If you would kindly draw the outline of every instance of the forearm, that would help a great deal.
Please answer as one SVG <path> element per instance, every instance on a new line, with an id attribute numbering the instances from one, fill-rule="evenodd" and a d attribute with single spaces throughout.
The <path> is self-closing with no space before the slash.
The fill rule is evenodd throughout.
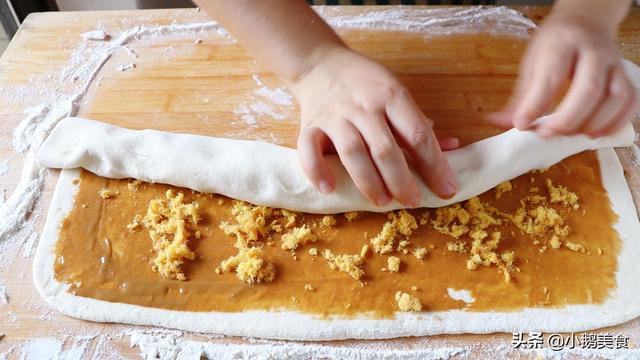
<path id="1" fill-rule="evenodd" d="M 331 28 L 302 0 L 233 0 L 194 0 L 198 5 L 223 26 L 260 62 L 287 82 L 295 82 L 318 63 L 327 53 L 346 47 Z"/>
<path id="2" fill-rule="evenodd" d="M 591 20 L 596 24 L 613 33 L 615 33 L 620 24 L 624 19 L 630 8 L 631 4 L 631 0 L 557 0 L 554 5 L 552 11 L 552 16 L 563 15 L 577 15 Z"/>

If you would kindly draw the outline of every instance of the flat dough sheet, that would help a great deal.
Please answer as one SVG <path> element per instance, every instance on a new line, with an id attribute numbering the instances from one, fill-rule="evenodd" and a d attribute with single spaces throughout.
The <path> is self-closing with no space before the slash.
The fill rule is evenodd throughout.
<path id="1" fill-rule="evenodd" d="M 250 311 L 233 313 L 176 311 L 103 301 L 75 296 L 67 292 L 67 285 L 56 281 L 53 275 L 54 251 L 58 236 L 59 225 L 72 208 L 78 187 L 71 182 L 79 176 L 79 169 L 63 170 L 55 190 L 44 231 L 34 261 L 34 281 L 39 292 L 52 307 L 72 317 L 99 322 L 115 322 L 144 325 L 153 325 L 192 331 L 237 336 L 259 337 L 288 340 L 380 339 L 398 337 L 443 334 L 534 331 L 551 332 L 567 332 L 582 331 L 619 324 L 640 316 L 640 279 L 637 275 L 640 271 L 640 224 L 619 160 L 612 148 L 597 150 L 604 186 L 611 201 L 613 210 L 620 218 L 614 226 L 620 236 L 622 244 L 618 259 L 617 286 L 611 293 L 607 301 L 599 305 L 570 305 L 560 309 L 529 308 L 513 312 L 469 312 L 462 310 L 416 313 L 397 313 L 394 319 L 371 319 L 364 315 L 354 318 L 335 317 L 330 319 L 322 319 L 310 314 L 288 311 Z"/>

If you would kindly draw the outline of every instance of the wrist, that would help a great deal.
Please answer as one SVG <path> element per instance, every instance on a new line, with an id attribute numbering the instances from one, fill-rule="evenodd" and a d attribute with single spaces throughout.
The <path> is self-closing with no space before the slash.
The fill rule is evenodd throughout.
<path id="1" fill-rule="evenodd" d="M 296 87 L 313 71 L 324 64 L 329 63 L 335 58 L 345 53 L 352 52 L 344 43 L 329 43 L 316 46 L 313 49 L 291 72 L 283 77 L 283 80 L 291 87 Z"/>
<path id="2" fill-rule="evenodd" d="M 624 19 L 630 7 L 630 0 L 559 0 L 554 5 L 551 13 L 547 19 L 551 21 L 558 19 L 575 19 L 587 22 L 601 31 L 605 31 L 613 36 Z"/>

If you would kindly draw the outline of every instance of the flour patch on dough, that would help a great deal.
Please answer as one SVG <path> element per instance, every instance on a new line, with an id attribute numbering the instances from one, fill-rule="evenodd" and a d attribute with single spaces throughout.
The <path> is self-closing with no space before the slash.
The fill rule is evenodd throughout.
<path id="1" fill-rule="evenodd" d="M 472 295 L 471 291 L 469 290 L 463 289 L 457 290 L 453 288 L 447 288 L 447 292 L 448 296 L 454 300 L 459 301 L 461 301 L 467 304 L 469 304 L 475 302 L 475 298 Z"/>

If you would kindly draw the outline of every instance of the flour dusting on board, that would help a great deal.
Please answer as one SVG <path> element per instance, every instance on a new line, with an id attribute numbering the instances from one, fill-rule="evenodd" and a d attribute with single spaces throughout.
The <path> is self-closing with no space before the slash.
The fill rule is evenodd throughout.
<path id="1" fill-rule="evenodd" d="M 9 297 L 7 288 L 0 283 L 0 306 L 9 304 Z"/>
<path id="2" fill-rule="evenodd" d="M 257 126 L 260 121 L 268 119 L 279 120 L 283 120 L 287 119 L 286 113 L 290 112 L 293 108 L 293 96 L 287 91 L 285 87 L 271 88 L 265 85 L 257 73 L 251 76 L 258 87 L 253 94 L 249 96 L 249 100 L 242 102 L 233 112 L 247 125 L 252 127 Z"/>
<path id="3" fill-rule="evenodd" d="M 470 351 L 460 347 L 449 347 L 422 349 L 386 349 L 374 346 L 343 346 L 308 344 L 294 342 L 272 341 L 262 341 L 257 343 L 243 344 L 181 340 L 177 336 L 167 334 L 157 335 L 150 335 L 143 332 L 132 332 L 130 336 L 131 346 L 136 346 L 140 349 L 142 357 L 147 360 L 156 359 L 178 359 L 189 358 L 198 359 L 202 357 L 225 360 L 240 359 L 279 359 L 283 358 L 304 359 L 421 359 L 429 360 L 448 359 L 453 356 L 464 355 Z"/>
<path id="4" fill-rule="evenodd" d="M 485 33 L 526 37 L 532 29 L 536 28 L 536 24 L 516 10 L 504 7 L 447 7 L 443 8 L 418 9 L 396 8 L 390 10 L 372 11 L 356 16 L 328 16 L 322 7 L 318 13 L 332 26 L 337 28 L 358 29 L 381 29 L 385 30 L 417 32 L 433 36 L 483 32 Z"/>

